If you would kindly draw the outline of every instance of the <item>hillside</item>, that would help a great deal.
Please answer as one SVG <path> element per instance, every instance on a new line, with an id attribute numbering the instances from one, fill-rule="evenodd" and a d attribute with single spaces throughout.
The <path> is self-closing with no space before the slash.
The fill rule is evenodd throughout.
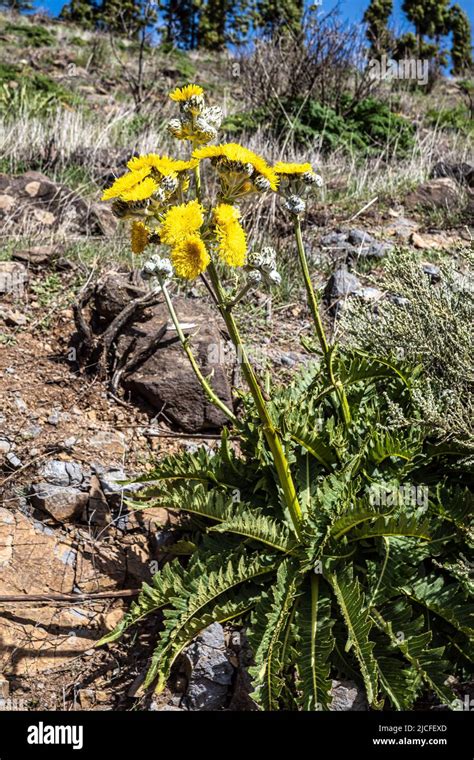
<path id="1" fill-rule="evenodd" d="M 440 77 L 428 93 L 410 82 L 359 83 L 359 71 L 328 70 L 305 92 L 308 61 L 299 67 L 294 48 L 282 51 L 270 43 L 244 53 L 187 51 L 148 45 L 39 16 L 0 14 L 0 697 L 11 700 L 12 710 L 256 710 L 248 675 L 253 650 L 247 638 L 247 619 L 235 616 L 207 619 L 173 667 L 160 695 L 143 686 L 157 629 L 162 625 L 150 617 L 135 633 L 101 648 L 92 648 L 122 620 L 143 583 L 175 557 L 192 555 L 205 515 L 184 513 L 172 494 L 137 511 L 129 502 L 139 490 L 133 479 L 166 470 L 169 455 L 186 455 L 179 466 L 203 467 L 208 478 L 228 422 L 222 408 L 213 407 L 189 366 L 160 290 L 150 289 L 145 275 L 151 248 L 131 251 L 129 226 L 101 195 L 123 174 L 131 157 L 150 153 L 189 158 L 190 145 L 172 138 L 165 124 L 177 116 L 169 92 L 195 82 L 204 89 L 207 105 L 223 108 L 223 124 L 216 142 L 241 142 L 273 166 L 278 161 L 311 163 L 323 185 L 309 195 L 302 220 L 311 287 L 329 340 L 342 348 L 382 356 L 384 361 L 415 367 L 409 393 L 413 408 L 397 426 L 406 397 L 401 392 L 390 408 L 393 421 L 382 424 L 381 417 L 359 430 L 384 432 L 396 448 L 381 454 L 371 476 L 399 477 L 388 469 L 399 456 L 417 470 L 422 445 L 431 477 L 439 469 L 439 488 L 454 478 L 468 493 L 473 449 L 472 355 L 474 128 L 461 78 Z M 246 268 L 224 269 L 223 279 L 265 402 L 328 359 L 315 340 L 307 284 L 302 280 L 288 199 L 273 192 L 243 195 L 234 221 L 246 227 Z M 248 418 L 248 439 L 240 441 L 232 426 L 224 469 L 246 457 L 261 517 L 269 499 L 282 499 L 275 475 L 273 486 L 262 484 L 272 465 L 261 422 L 249 412 L 248 379 L 227 321 L 216 313 L 207 275 L 190 280 L 173 279 L 168 287 L 184 330 L 223 407 L 231 408 L 234 421 Z M 317 419 L 303 440 L 289 433 L 298 402 L 288 402 L 274 436 L 283 435 L 292 462 L 300 461 L 302 446 L 315 469 L 314 483 L 327 451 L 317 443 Z M 333 710 L 369 709 L 362 682 L 343 672 L 341 662 L 328 675 Z M 338 456 L 328 465 L 337 469 L 355 442 L 339 444 L 343 428 L 327 421 L 329 402 L 337 408 L 339 384 L 317 393 Z M 464 699 L 473 681 L 459 654 L 449 660 L 454 698 Z M 445 706 L 439 691 L 414 686 L 410 710 Z M 246 281 L 252 254 L 274 246 L 277 264 Z M 470 563 L 446 551 L 445 574 L 451 572 L 462 596 Z M 428 447 L 454 446 L 456 463 L 429 460 Z M 218 185 L 214 166 L 203 161 L 202 181 L 215 194 Z M 344 381 L 357 385 L 367 369 L 339 368 Z M 209 553 L 222 534 L 204 529 Z M 392 387 L 390 378 L 374 395 L 382 400 Z M 354 392 L 351 404 L 364 411 L 366 400 Z M 400 455 L 395 438 L 412 435 Z M 346 496 L 327 496 L 324 509 Z"/>

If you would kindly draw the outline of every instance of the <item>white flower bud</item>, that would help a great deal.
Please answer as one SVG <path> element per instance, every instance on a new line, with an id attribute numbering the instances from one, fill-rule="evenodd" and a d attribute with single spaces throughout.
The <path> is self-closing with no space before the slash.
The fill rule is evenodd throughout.
<path id="1" fill-rule="evenodd" d="M 286 199 L 285 204 L 286 207 L 292 214 L 297 215 L 304 212 L 306 207 L 305 201 L 299 196 L 295 195 L 291 195 Z"/>
<path id="2" fill-rule="evenodd" d="M 250 283 L 254 286 L 257 286 L 262 280 L 262 274 L 257 270 L 253 270 L 248 273 L 248 279 Z"/>
<path id="3" fill-rule="evenodd" d="M 216 128 L 220 127 L 223 119 L 223 114 L 222 109 L 218 106 L 212 106 L 204 109 L 202 113 L 202 117 L 209 123 Z"/>
<path id="4" fill-rule="evenodd" d="M 260 268 L 264 270 L 269 272 L 275 269 L 276 263 L 276 252 L 274 248 L 270 246 L 266 246 L 261 249 L 260 255 Z"/>
<path id="5" fill-rule="evenodd" d="M 151 277 L 157 275 L 168 277 L 173 274 L 173 270 L 172 265 L 169 259 L 160 257 L 159 255 L 154 255 L 144 263 L 142 274 L 146 277 Z"/>
<path id="6" fill-rule="evenodd" d="M 274 268 L 267 276 L 268 280 L 274 285 L 279 286 L 281 285 L 281 276 L 278 271 Z"/>
<path id="7" fill-rule="evenodd" d="M 270 181 L 266 178 L 260 175 L 254 180 L 254 184 L 257 190 L 262 192 L 266 191 L 270 189 Z"/>
<path id="8" fill-rule="evenodd" d="M 180 119 L 174 118 L 169 121 L 167 128 L 171 135 L 178 138 L 182 136 L 183 125 Z"/>
<path id="9" fill-rule="evenodd" d="M 314 172 L 308 172 L 303 175 L 303 179 L 306 184 L 310 185 L 314 185 L 317 187 L 322 187 L 323 183 L 322 177 Z"/>
<path id="10" fill-rule="evenodd" d="M 161 181 L 161 187 L 167 192 L 174 192 L 178 186 L 178 180 L 176 174 L 171 174 L 164 177 Z"/>

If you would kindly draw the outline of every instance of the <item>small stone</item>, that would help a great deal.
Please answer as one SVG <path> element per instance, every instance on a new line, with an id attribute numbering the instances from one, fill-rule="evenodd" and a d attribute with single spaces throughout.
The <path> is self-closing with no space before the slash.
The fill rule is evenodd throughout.
<path id="1" fill-rule="evenodd" d="M 8 452 L 10 453 L 7 453 L 5 458 L 8 464 L 14 469 L 18 469 L 22 467 L 22 463 L 20 459 L 12 452 Z"/>
<path id="2" fill-rule="evenodd" d="M 125 452 L 126 448 L 125 437 L 123 433 L 116 431 L 101 431 L 89 439 L 88 443 L 90 448 L 112 455 L 122 456 Z"/>
<path id="3" fill-rule="evenodd" d="M 25 402 L 21 397 L 22 396 L 15 396 L 14 400 L 14 404 L 18 412 L 23 413 L 27 412 L 28 408 L 26 403 Z"/>
<path id="4" fill-rule="evenodd" d="M 218 623 L 213 623 L 202 632 L 186 650 L 185 657 L 191 671 L 189 678 L 185 699 L 187 707 L 192 710 L 201 710 L 208 711 L 223 708 L 227 700 L 229 689 L 233 679 L 234 669 L 227 655 L 223 627 Z"/>
<path id="5" fill-rule="evenodd" d="M 80 705 L 83 710 L 87 710 L 91 708 L 95 703 L 95 691 L 92 689 L 80 689 L 78 693 Z"/>
<path id="6" fill-rule="evenodd" d="M 377 301 L 381 300 L 384 296 L 383 292 L 377 288 L 368 286 L 366 287 L 362 287 L 353 294 L 367 301 Z"/>
<path id="7" fill-rule="evenodd" d="M 347 242 L 348 237 L 347 233 L 336 232 L 332 232 L 322 237 L 319 243 L 325 247 L 334 247 L 341 246 Z"/>
<path id="8" fill-rule="evenodd" d="M 59 459 L 53 459 L 42 465 L 38 470 L 41 477 L 49 483 L 58 486 L 71 486 L 88 490 L 89 486 L 89 482 L 88 473 L 84 471 L 83 467 L 80 463 L 73 460 L 64 461 Z"/>
<path id="9" fill-rule="evenodd" d="M 0 454 L 8 454 L 11 450 L 12 446 L 12 442 L 7 438 L 5 437 L 1 437 L 0 440 Z"/>
<path id="10" fill-rule="evenodd" d="M 88 494 L 81 491 L 75 488 L 55 485 L 45 482 L 41 482 L 32 485 L 30 498 L 33 506 L 47 512 L 59 522 L 67 521 L 81 516 L 88 502 Z"/>
<path id="11" fill-rule="evenodd" d="M 281 354 L 280 357 L 280 363 L 285 366 L 292 367 L 296 364 L 295 360 L 288 354 Z"/>
<path id="12" fill-rule="evenodd" d="M 426 262 L 422 264 L 422 269 L 425 274 L 429 276 L 432 282 L 438 282 L 440 279 L 440 268 L 432 263 Z"/>
<path id="13" fill-rule="evenodd" d="M 8 326 L 12 327 L 16 327 L 25 326 L 28 320 L 25 315 L 20 312 L 16 310 L 0 307 L 0 319 Z"/>
<path id="14" fill-rule="evenodd" d="M 368 707 L 365 695 L 355 682 L 351 681 L 341 681 L 333 680 L 331 691 L 332 696 L 331 711 L 367 711 Z"/>

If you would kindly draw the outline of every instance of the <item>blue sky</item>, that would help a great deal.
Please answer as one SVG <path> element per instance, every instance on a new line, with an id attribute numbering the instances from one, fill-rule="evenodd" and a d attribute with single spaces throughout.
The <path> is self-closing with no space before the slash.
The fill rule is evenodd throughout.
<path id="1" fill-rule="evenodd" d="M 359 22 L 361 21 L 364 11 L 370 0 L 340 0 L 339 4 L 340 6 L 342 15 L 350 21 Z M 391 22 L 402 31 L 408 31 L 410 26 L 401 11 L 402 0 L 394 0 L 394 11 Z M 57 15 L 65 3 L 64 0 L 35 0 L 34 6 L 47 9 L 53 15 Z M 471 24 L 474 30 L 474 3 L 470 0 L 455 0 L 468 14 L 471 20 Z M 338 4 L 338 0 L 322 0 L 322 7 L 328 10 Z"/>

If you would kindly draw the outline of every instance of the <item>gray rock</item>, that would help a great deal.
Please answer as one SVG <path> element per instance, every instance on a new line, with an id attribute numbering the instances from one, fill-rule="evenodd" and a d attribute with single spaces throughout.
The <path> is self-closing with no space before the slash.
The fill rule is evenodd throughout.
<path id="1" fill-rule="evenodd" d="M 79 462 L 75 461 L 50 460 L 39 468 L 38 472 L 42 479 L 53 485 L 65 487 L 69 486 L 83 490 L 88 490 L 90 481 L 90 473 L 86 472 L 83 467 Z"/>
<path id="2" fill-rule="evenodd" d="M 354 229 L 349 230 L 347 236 L 350 243 L 355 246 L 368 246 L 370 243 L 375 242 L 373 237 L 366 231 L 361 229 L 354 228 Z"/>
<path id="3" fill-rule="evenodd" d="M 188 681 L 188 686 L 184 700 L 187 707 L 192 710 L 212 711 L 223 708 L 226 704 L 234 673 L 234 669 L 227 656 L 223 628 L 219 623 L 214 623 L 204 630 L 186 650 L 185 657 L 190 673 Z"/>
<path id="4" fill-rule="evenodd" d="M 295 360 L 291 355 L 286 353 L 282 353 L 279 358 L 280 358 L 280 362 L 283 366 L 292 367 L 296 364 Z"/>
<path id="5" fill-rule="evenodd" d="M 319 243 L 325 247 L 332 247 L 343 246 L 347 241 L 349 235 L 345 232 L 332 232 L 322 237 Z"/>
<path id="6" fill-rule="evenodd" d="M 394 246 L 388 243 L 384 242 L 380 242 L 374 241 L 369 247 L 367 251 L 364 255 L 368 257 L 381 258 L 387 255 L 393 251 Z"/>
<path id="7" fill-rule="evenodd" d="M 131 478 L 121 469 L 102 469 L 98 470 L 97 465 L 93 465 L 99 480 L 101 489 L 108 502 L 113 506 L 120 506 L 124 499 L 133 493 L 139 491 L 142 486 L 139 484 L 124 484 L 119 481 L 125 481 Z"/>
<path id="8" fill-rule="evenodd" d="M 433 282 L 439 281 L 440 277 L 440 268 L 437 266 L 428 262 L 422 263 L 422 269 L 424 273 L 428 275 Z"/>
<path id="9" fill-rule="evenodd" d="M 14 296 L 19 297 L 23 294 L 28 278 L 28 273 L 26 267 L 22 264 L 18 262 L 8 261 L 0 261 L 0 294 L 10 293 Z"/>
<path id="10" fill-rule="evenodd" d="M 10 466 L 14 469 L 18 469 L 22 466 L 22 462 L 14 452 L 10 452 L 6 454 L 5 459 Z"/>
<path id="11" fill-rule="evenodd" d="M 67 486 L 56 485 L 46 482 L 39 482 L 31 486 L 30 499 L 33 506 L 46 512 L 60 522 L 70 520 L 81 516 L 88 502 L 88 494 L 75 488 Z"/>
<path id="12" fill-rule="evenodd" d="M 355 293 L 361 289 L 361 283 L 356 275 L 348 271 L 347 267 L 343 265 L 336 270 L 331 277 L 326 287 L 325 294 L 326 300 L 334 307 L 338 304 L 333 304 Z"/>
<path id="13" fill-rule="evenodd" d="M 381 300 L 384 296 L 383 292 L 377 288 L 368 286 L 363 286 L 353 294 L 367 301 L 377 301 Z"/>
<path id="14" fill-rule="evenodd" d="M 331 711 L 366 711 L 368 708 L 366 697 L 362 689 L 360 689 L 354 681 L 343 681 L 333 680 L 331 691 L 332 696 Z"/>

